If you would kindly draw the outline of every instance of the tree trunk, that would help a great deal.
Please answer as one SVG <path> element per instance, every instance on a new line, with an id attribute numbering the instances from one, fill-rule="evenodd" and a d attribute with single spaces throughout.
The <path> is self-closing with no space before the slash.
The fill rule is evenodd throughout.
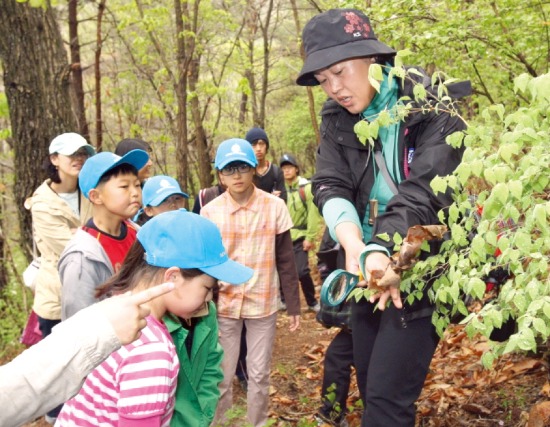
<path id="1" fill-rule="evenodd" d="M 33 8 L 27 3 L 19 3 L 15 0 L 3 0 L 0 9 L 0 57 L 3 64 L 5 89 L 10 112 L 10 120 L 14 153 L 15 180 L 14 191 L 20 227 L 22 247 L 28 248 L 32 237 L 30 212 L 23 208 L 24 200 L 31 195 L 44 178 L 44 173 L 39 173 L 42 161 L 46 158 L 50 141 L 58 134 L 76 129 L 76 121 L 71 109 L 70 86 L 70 69 L 60 33 L 52 9 Z M 25 254 L 30 258 L 28 249 Z"/>
<path id="2" fill-rule="evenodd" d="M 203 117 L 199 97 L 195 95 L 190 100 L 191 112 L 195 130 L 195 150 L 200 188 L 205 188 L 213 185 L 212 167 L 208 153 L 208 144 L 206 132 L 203 123 Z M 195 37 L 185 37 L 187 61 L 189 65 L 188 81 L 190 92 L 195 94 L 197 90 L 197 82 L 199 81 L 200 67 L 200 55 L 197 51 Z M 188 11 L 186 30 L 186 34 L 198 35 L 199 9 L 200 1 L 196 0 L 194 4 L 193 12 Z"/>
<path id="3" fill-rule="evenodd" d="M 98 5 L 97 27 L 96 34 L 96 43 L 94 67 L 95 91 L 96 121 L 96 147 L 98 152 L 102 151 L 103 139 L 103 130 L 102 107 L 101 84 L 101 72 L 100 63 L 102 48 L 102 20 L 104 13 L 106 0 L 101 0 Z"/>
<path id="4" fill-rule="evenodd" d="M 85 114 L 83 77 L 80 50 L 80 45 L 78 35 L 77 0 L 69 0 L 68 5 L 68 11 L 70 46 L 70 54 L 72 73 L 72 86 L 74 91 L 75 103 L 74 101 L 76 119 L 79 133 L 89 140 L 89 129 Z"/>
<path id="5" fill-rule="evenodd" d="M 269 33 L 270 25 L 273 9 L 273 0 L 269 0 L 265 19 L 265 23 L 261 26 L 263 42 L 263 60 L 262 75 L 260 99 L 258 123 L 264 130 L 266 126 L 266 104 L 268 92 L 269 81 L 269 77 L 270 45 L 271 45 Z M 261 23 L 261 18 L 259 15 L 259 19 Z"/>
<path id="6" fill-rule="evenodd" d="M 308 104 L 312 127 L 313 127 L 316 137 L 317 144 L 321 143 L 320 142 L 320 132 L 319 128 L 317 115 L 315 109 L 315 104 L 312 89 L 309 85 L 305 88 L 307 89 Z M 295 22 L 296 30 L 297 37 L 300 38 L 302 30 L 299 19 L 297 6 L 296 4 L 296 0 L 291 0 L 291 4 L 294 18 Z M 300 46 L 300 55 L 305 62 L 305 53 L 302 46 Z"/>
<path id="7" fill-rule="evenodd" d="M 186 60 L 186 49 L 184 35 L 183 10 L 180 0 L 174 0 L 174 7 L 176 18 L 177 56 L 177 70 L 176 93 L 178 109 L 176 117 L 177 127 L 176 150 L 176 167 L 177 179 L 184 188 L 189 188 L 187 184 L 189 172 L 188 157 L 187 118 L 187 79 L 188 63 Z"/>

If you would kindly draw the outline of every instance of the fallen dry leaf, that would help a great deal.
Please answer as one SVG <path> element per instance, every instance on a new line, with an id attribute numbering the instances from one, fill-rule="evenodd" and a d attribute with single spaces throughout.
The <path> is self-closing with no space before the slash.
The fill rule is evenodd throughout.
<path id="1" fill-rule="evenodd" d="M 376 288 L 385 288 L 389 286 L 399 287 L 402 272 L 411 269 L 417 260 L 417 257 L 423 242 L 435 239 L 441 239 L 443 235 L 446 231 L 448 227 L 441 225 L 418 225 L 410 227 L 405 238 L 402 243 L 399 251 L 391 255 L 389 268 L 379 278 L 379 274 L 374 276 L 369 284 L 369 288 L 377 290 Z"/>
<path id="2" fill-rule="evenodd" d="M 491 415 L 491 410 L 481 405 L 472 403 L 467 403 L 461 406 L 463 407 L 461 408 L 469 412 L 479 415 L 484 415 L 486 416 Z"/>

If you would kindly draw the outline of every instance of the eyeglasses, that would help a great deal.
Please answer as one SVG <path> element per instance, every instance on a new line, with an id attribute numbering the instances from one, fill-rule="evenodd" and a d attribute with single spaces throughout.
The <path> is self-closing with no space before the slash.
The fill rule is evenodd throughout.
<path id="1" fill-rule="evenodd" d="M 250 172 L 251 168 L 251 166 L 247 164 L 239 164 L 237 165 L 227 166 L 220 171 L 223 176 L 230 176 L 236 173 L 237 172 L 240 174 L 244 174 Z"/>

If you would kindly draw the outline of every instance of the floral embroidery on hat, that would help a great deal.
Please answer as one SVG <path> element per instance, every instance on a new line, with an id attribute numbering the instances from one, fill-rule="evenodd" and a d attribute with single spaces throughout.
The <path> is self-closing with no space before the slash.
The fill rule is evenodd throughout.
<path id="1" fill-rule="evenodd" d="M 360 37 L 369 38 L 371 29 L 368 23 L 364 22 L 365 21 L 354 12 L 346 12 L 342 14 L 348 22 L 344 27 L 344 31 L 347 33 L 353 33 L 353 37 Z"/>

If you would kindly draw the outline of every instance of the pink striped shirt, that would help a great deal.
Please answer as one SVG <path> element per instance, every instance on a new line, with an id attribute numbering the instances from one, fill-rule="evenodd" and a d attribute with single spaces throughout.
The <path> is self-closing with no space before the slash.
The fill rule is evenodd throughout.
<path id="1" fill-rule="evenodd" d="M 173 412 L 179 364 L 174 344 L 165 324 L 150 315 L 147 319 L 147 325 L 142 331 L 139 339 L 111 354 L 105 361 L 89 374 L 78 394 L 65 403 L 55 425 L 60 427 L 69 426 L 93 427 L 100 426 L 168 426 Z"/>

